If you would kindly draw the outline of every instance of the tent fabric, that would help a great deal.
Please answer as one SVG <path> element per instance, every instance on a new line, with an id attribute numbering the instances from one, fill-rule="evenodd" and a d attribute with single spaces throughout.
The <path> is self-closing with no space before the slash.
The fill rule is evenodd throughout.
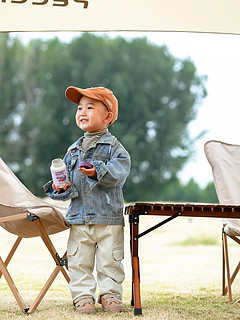
<path id="1" fill-rule="evenodd" d="M 90 0 L 86 1 L 74 0 L 2 0 L 0 3 L 0 32 L 25 31 L 170 31 L 193 32 L 202 32 L 221 33 L 240 34 L 240 0 L 235 0 L 150 0 L 146 1 L 140 0 L 98 0 Z"/>
<path id="2" fill-rule="evenodd" d="M 204 147 L 207 158 L 212 168 L 213 175 L 216 192 L 220 203 L 225 205 L 240 205 L 240 145 L 230 144 L 219 141 L 212 140 L 206 143 Z M 224 229 L 227 234 L 234 236 L 240 235 L 240 219 L 223 219 Z"/>
<path id="3" fill-rule="evenodd" d="M 34 214 L 40 218 L 44 228 L 48 235 L 63 231 L 69 228 L 69 226 L 64 216 L 66 209 L 58 206 L 53 206 L 37 197 L 32 194 L 21 182 L 8 167 L 0 157 L 0 179 L 1 183 L 0 200 L 0 218 L 26 213 Z M 1 226 L 9 232 L 24 238 L 36 237 L 41 235 L 36 225 L 27 219 L 20 219 L 22 220 L 17 220 L 0 223 Z"/>

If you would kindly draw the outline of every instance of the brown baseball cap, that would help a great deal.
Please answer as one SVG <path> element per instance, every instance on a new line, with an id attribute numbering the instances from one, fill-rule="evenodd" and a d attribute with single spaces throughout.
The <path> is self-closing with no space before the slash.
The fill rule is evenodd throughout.
<path id="1" fill-rule="evenodd" d="M 108 110 L 108 111 L 113 113 L 113 118 L 111 124 L 110 122 L 111 126 L 117 118 L 118 116 L 118 101 L 111 90 L 104 87 L 93 87 L 84 89 L 72 86 L 70 86 L 65 90 L 65 95 L 67 99 L 74 103 L 79 104 L 80 99 L 83 95 L 84 96 L 97 100 L 98 100 L 105 104 Z"/>

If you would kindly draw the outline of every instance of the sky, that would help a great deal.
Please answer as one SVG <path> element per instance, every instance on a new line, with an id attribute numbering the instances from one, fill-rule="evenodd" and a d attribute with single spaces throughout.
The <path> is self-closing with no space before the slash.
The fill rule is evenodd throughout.
<path id="1" fill-rule="evenodd" d="M 166 45 L 171 53 L 177 58 L 185 58 L 190 57 L 197 69 L 198 75 L 206 75 L 207 77 L 205 84 L 208 94 L 206 98 L 201 102 L 196 120 L 191 123 L 189 127 L 191 137 L 196 137 L 201 131 L 207 131 L 205 135 L 193 146 L 193 154 L 191 159 L 179 174 L 179 177 L 183 183 L 187 183 L 189 179 L 193 177 L 200 186 L 204 188 L 208 182 L 213 181 L 211 169 L 206 159 L 204 152 L 204 143 L 209 140 L 220 140 L 229 143 L 240 144 L 240 78 L 240 35 L 234 35 L 202 33 L 166 32 L 108 32 L 107 35 L 114 37 L 119 35 L 129 39 L 133 38 L 146 36 L 150 42 L 160 45 Z M 42 33 L 32 32 L 27 32 L 23 33 L 12 33 L 24 41 L 34 38 L 48 39 L 57 36 L 64 41 L 68 41 L 81 34 L 77 32 L 46 32 Z"/>

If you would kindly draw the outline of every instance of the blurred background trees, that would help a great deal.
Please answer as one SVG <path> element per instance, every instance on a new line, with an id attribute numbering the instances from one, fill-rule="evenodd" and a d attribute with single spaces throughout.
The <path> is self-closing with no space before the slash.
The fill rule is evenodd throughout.
<path id="1" fill-rule="evenodd" d="M 52 158 L 63 157 L 69 145 L 83 134 L 75 124 L 76 107 L 67 100 L 64 95 L 65 89 L 70 85 L 82 87 L 105 86 L 113 90 L 119 101 L 119 117 L 116 123 L 109 129 L 123 144 L 132 156 L 132 170 L 124 189 L 125 201 L 183 201 L 218 202 L 212 183 L 202 190 L 193 179 L 185 186 L 178 181 L 177 174 L 187 162 L 194 151 L 194 141 L 189 135 L 188 124 L 196 118 L 199 105 L 206 95 L 204 84 L 205 78 L 198 75 L 195 65 L 190 59 L 181 60 L 173 57 L 165 46 L 161 47 L 147 42 L 146 38 L 140 38 L 129 41 L 119 37 L 114 39 L 87 33 L 81 36 L 68 43 L 62 42 L 57 38 L 45 41 L 37 38 L 24 45 L 17 39 L 3 33 L 0 38 L 0 132 L 1 138 L 0 155 L 25 185 L 36 195 L 43 196 L 42 185 L 51 179 L 49 169 Z"/>

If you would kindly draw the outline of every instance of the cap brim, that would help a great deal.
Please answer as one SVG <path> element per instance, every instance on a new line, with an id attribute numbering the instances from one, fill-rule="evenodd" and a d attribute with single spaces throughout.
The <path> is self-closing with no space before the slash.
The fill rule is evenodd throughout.
<path id="1" fill-rule="evenodd" d="M 93 99 L 98 100 L 100 100 L 97 96 L 87 89 L 83 89 L 72 86 L 71 86 L 67 88 L 65 92 L 65 95 L 68 100 L 74 103 L 79 104 L 80 99 L 82 96 L 86 96 Z"/>

